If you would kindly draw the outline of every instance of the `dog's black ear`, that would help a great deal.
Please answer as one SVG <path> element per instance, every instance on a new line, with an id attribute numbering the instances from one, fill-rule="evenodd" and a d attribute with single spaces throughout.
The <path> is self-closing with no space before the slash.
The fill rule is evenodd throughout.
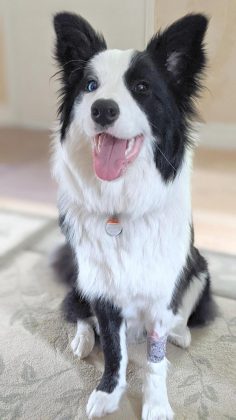
<path id="1" fill-rule="evenodd" d="M 206 63 L 206 59 L 204 49 L 203 40 L 208 24 L 208 20 L 203 14 L 189 14 L 174 23 L 163 32 L 156 35 L 152 38 L 147 47 L 147 51 L 152 57 L 157 67 L 165 73 L 167 80 L 178 95 L 180 99 L 195 94 L 200 86 L 200 77 L 201 73 L 204 69 Z"/>
<path id="2" fill-rule="evenodd" d="M 70 76 L 71 72 L 75 69 L 84 68 L 88 60 L 97 53 L 106 49 L 106 43 L 102 35 L 98 34 L 85 19 L 75 14 L 64 12 L 54 15 L 54 26 L 57 37 L 55 51 L 55 57 L 59 64 L 63 70 L 65 78 Z"/>

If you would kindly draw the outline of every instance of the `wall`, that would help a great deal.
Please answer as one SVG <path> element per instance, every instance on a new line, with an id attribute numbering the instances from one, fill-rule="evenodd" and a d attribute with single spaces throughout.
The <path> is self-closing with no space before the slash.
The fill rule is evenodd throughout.
<path id="1" fill-rule="evenodd" d="M 127 1 L 107 0 L 42 0 L 38 1 L 26 0 L 0 0 L 0 18 L 4 21 L 6 58 L 5 69 L 1 66 L 3 71 L 7 72 L 8 78 L 5 88 L 8 93 L 8 105 L 7 114 L 0 105 L 0 123 L 46 128 L 51 125 L 56 113 L 56 94 L 56 82 L 49 79 L 56 71 L 52 58 L 54 35 L 51 22 L 53 14 L 58 11 L 65 10 L 77 12 L 87 18 L 95 27 L 103 32 L 108 41 L 108 45 L 112 48 L 144 48 L 146 30 L 145 23 L 145 11 L 148 0 L 131 0 Z"/>
<path id="2" fill-rule="evenodd" d="M 155 28 L 156 32 L 161 26 L 163 28 L 175 20 L 190 12 L 203 12 L 210 17 L 210 21 L 206 39 L 206 47 L 208 52 L 209 60 L 207 74 L 205 81 L 206 88 L 204 92 L 199 105 L 200 112 L 203 119 L 207 124 L 203 134 L 206 142 L 210 145 L 215 145 L 223 147 L 236 147 L 236 44 L 236 0 L 230 0 L 218 1 L 216 0 L 155 0 Z"/>
<path id="3" fill-rule="evenodd" d="M 10 53 L 10 49 L 13 53 L 11 46 L 11 41 L 9 35 L 8 29 L 9 15 L 9 8 L 6 0 L 0 0 L 0 123 L 10 124 L 14 120 L 13 91 L 14 80 L 13 73 L 13 67 L 11 64 Z"/>
<path id="4" fill-rule="evenodd" d="M 3 21 L 0 19 L 0 66 L 0 104 L 5 104 L 7 100 L 6 83 L 6 77 L 5 73 L 6 69 L 5 60 L 5 43 L 3 25 Z"/>

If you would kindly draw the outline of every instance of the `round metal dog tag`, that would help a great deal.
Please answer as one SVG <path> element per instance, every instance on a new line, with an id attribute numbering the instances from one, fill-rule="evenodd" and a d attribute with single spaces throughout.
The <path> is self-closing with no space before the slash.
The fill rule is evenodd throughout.
<path id="1" fill-rule="evenodd" d="M 118 218 L 114 217 L 113 217 L 109 219 L 108 219 L 105 226 L 106 233 L 110 236 L 118 236 L 122 231 L 122 227 L 120 222 Z"/>

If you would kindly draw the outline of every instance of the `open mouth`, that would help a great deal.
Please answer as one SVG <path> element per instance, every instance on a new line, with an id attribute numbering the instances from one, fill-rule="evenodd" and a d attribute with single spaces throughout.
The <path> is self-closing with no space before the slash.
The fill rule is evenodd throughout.
<path id="1" fill-rule="evenodd" d="M 103 180 L 110 181 L 114 180 L 120 177 L 124 172 L 129 164 L 135 160 L 139 153 L 142 145 L 143 139 L 143 135 L 141 134 L 129 139 L 123 139 L 117 138 L 107 133 L 100 133 L 94 137 L 93 158 L 93 164 L 95 172 L 98 178 Z"/>

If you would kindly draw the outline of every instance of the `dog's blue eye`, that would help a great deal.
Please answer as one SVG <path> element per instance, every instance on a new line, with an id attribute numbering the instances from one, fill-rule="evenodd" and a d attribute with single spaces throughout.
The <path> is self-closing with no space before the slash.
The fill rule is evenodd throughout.
<path id="1" fill-rule="evenodd" d="M 96 90 L 98 86 L 98 85 L 97 81 L 93 80 L 91 80 L 87 82 L 86 89 L 87 92 L 92 92 Z"/>

